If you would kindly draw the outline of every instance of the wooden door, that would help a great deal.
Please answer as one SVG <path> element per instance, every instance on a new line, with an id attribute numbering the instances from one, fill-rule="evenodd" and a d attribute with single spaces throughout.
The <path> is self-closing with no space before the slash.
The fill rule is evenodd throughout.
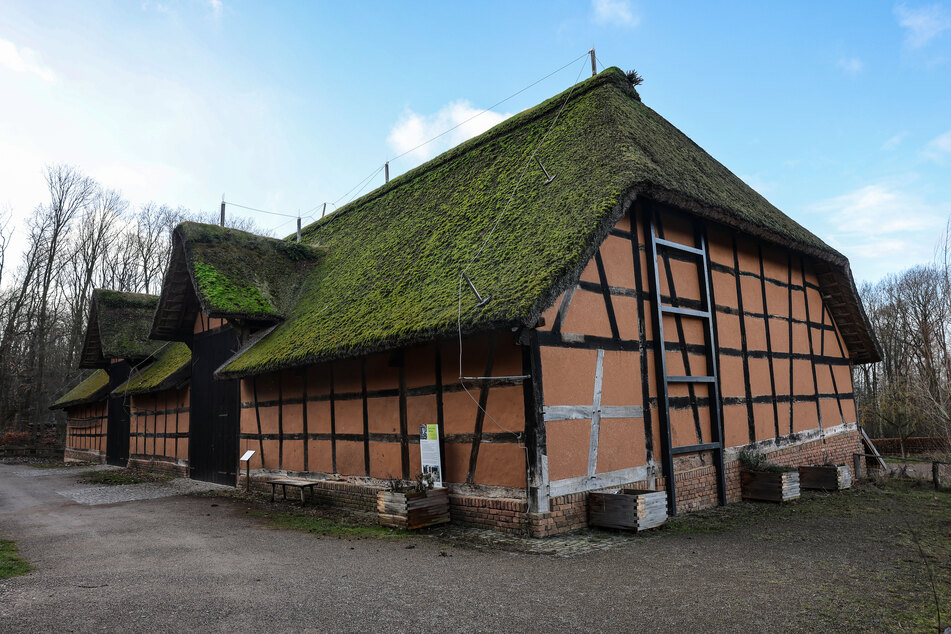
<path id="1" fill-rule="evenodd" d="M 192 360 L 189 457 L 191 478 L 234 486 L 237 480 L 238 460 L 239 400 L 240 396 L 239 382 L 235 380 L 219 381 L 214 379 L 213 374 L 238 348 L 239 342 L 236 331 L 228 326 L 223 329 L 194 335 L 192 346 Z"/>
<path id="2" fill-rule="evenodd" d="M 106 460 L 108 464 L 125 467 L 128 463 L 129 455 L 130 431 L 130 409 L 126 398 L 120 397 L 108 398 L 108 414 Z M 124 361 L 110 365 L 107 370 L 110 378 L 109 385 L 110 392 L 127 380 L 130 373 L 130 365 Z"/>

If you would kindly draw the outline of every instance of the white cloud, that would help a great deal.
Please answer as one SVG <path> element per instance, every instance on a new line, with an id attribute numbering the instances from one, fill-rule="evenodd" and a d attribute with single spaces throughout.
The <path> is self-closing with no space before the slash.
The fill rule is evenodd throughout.
<path id="1" fill-rule="evenodd" d="M 906 31 L 906 44 L 913 48 L 922 48 L 938 37 L 945 31 L 951 28 L 951 19 L 941 5 L 935 4 L 910 9 L 905 3 L 896 6 L 894 10 L 900 24 Z"/>
<path id="2" fill-rule="evenodd" d="M 951 129 L 930 141 L 926 146 L 923 152 L 923 156 L 928 159 L 940 164 L 945 164 L 951 156 Z"/>
<path id="3" fill-rule="evenodd" d="M 34 50 L 24 47 L 18 48 L 15 44 L 7 40 L 0 38 L 0 65 L 15 72 L 32 74 L 48 82 L 53 82 L 57 79 L 55 73 L 47 66 L 42 63 Z"/>
<path id="4" fill-rule="evenodd" d="M 884 142 L 880 149 L 887 151 L 891 151 L 897 148 L 904 140 L 908 133 L 904 131 L 893 136 Z"/>
<path id="5" fill-rule="evenodd" d="M 845 194 L 821 201 L 811 206 L 809 210 L 820 213 L 827 228 L 820 233 L 827 242 L 850 258 L 853 269 L 859 279 L 875 280 L 885 275 L 928 260 L 933 254 L 935 237 L 943 231 L 951 206 L 947 204 L 932 204 L 923 199 L 905 184 L 879 183 L 866 186 Z"/>
<path id="6" fill-rule="evenodd" d="M 222 0 L 208 0 L 208 4 L 211 9 L 214 16 L 216 18 L 220 17 L 223 10 L 223 4 Z"/>
<path id="7" fill-rule="evenodd" d="M 943 222 L 942 216 L 914 195 L 894 186 L 883 184 L 876 184 L 866 186 L 849 193 L 822 201 L 812 206 L 815 210 L 826 213 L 828 221 L 840 236 L 872 237 L 892 235 L 903 232 L 912 232 L 931 228 Z"/>
<path id="8" fill-rule="evenodd" d="M 387 139 L 390 146 L 396 153 L 401 154 L 408 152 L 409 157 L 420 161 L 425 160 L 481 133 L 510 117 L 511 113 L 497 113 L 473 107 L 467 100 L 458 100 L 449 103 L 430 115 L 421 115 L 407 108 L 392 129 Z M 431 143 L 421 145 L 438 135 L 442 135 Z"/>
<path id="9" fill-rule="evenodd" d="M 594 12 L 593 18 L 595 23 L 602 25 L 615 25 L 629 27 L 634 27 L 638 26 L 640 22 L 640 18 L 633 10 L 628 0 L 592 0 L 592 8 Z"/>
<path id="10" fill-rule="evenodd" d="M 856 76 L 864 70 L 864 64 L 861 59 L 854 57 L 844 57 L 837 60 L 836 67 L 845 73 L 851 76 Z"/>

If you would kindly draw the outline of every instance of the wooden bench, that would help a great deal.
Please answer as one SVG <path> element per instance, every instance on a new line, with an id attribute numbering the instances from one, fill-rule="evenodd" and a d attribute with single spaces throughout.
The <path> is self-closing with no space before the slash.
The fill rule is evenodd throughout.
<path id="1" fill-rule="evenodd" d="M 297 478 L 279 478 L 268 481 L 271 487 L 271 502 L 274 502 L 275 492 L 276 486 L 281 486 L 284 499 L 288 499 L 286 494 L 288 486 L 298 488 L 300 492 L 301 504 L 303 507 L 305 502 L 304 490 L 309 488 L 313 497 L 313 487 L 320 483 L 319 481 L 309 480 Z"/>

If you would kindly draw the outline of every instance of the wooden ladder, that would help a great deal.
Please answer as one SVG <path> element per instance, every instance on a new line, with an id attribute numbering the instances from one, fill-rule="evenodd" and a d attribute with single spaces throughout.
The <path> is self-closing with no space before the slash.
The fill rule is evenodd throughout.
<path id="1" fill-rule="evenodd" d="M 720 505 L 726 505 L 726 492 L 724 471 L 722 409 L 716 351 L 715 324 L 710 290 L 711 284 L 709 258 L 705 233 L 695 224 L 695 246 L 686 245 L 657 237 L 656 214 L 649 210 L 648 219 L 650 254 L 648 260 L 651 299 L 654 310 L 654 345 L 657 380 L 663 467 L 670 515 L 676 515 L 677 509 L 673 461 L 675 455 L 712 450 L 716 470 L 718 499 Z M 705 384 L 709 386 L 709 405 L 711 416 L 711 442 L 676 447 L 672 446 L 669 388 L 669 384 Z M 673 315 L 678 319 L 684 317 L 700 319 L 704 322 L 704 344 L 706 359 L 706 373 L 702 375 L 679 376 L 667 374 L 666 349 L 663 319 L 664 315 Z M 662 249 L 688 254 L 696 262 L 702 307 L 698 310 L 664 304 L 660 292 L 658 257 Z"/>

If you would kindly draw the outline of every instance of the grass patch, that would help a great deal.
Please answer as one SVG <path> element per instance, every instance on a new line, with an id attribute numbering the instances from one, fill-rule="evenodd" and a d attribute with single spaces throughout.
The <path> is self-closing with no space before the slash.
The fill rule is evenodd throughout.
<path id="1" fill-rule="evenodd" d="M 0 579 L 4 579 L 24 575 L 33 570 L 32 566 L 24 559 L 19 556 L 15 542 L 11 540 L 0 540 Z"/>
<path id="2" fill-rule="evenodd" d="M 155 482 L 166 482 L 173 479 L 173 475 L 149 473 L 136 470 L 124 469 L 110 470 L 98 471 L 87 474 L 82 481 L 86 483 L 105 485 L 128 485 Z"/>
<path id="3" fill-rule="evenodd" d="M 683 535 L 732 532 L 743 533 L 743 538 L 775 542 L 777 547 L 796 542 L 819 542 L 833 532 L 856 532 L 856 543 L 876 544 L 882 555 L 873 555 L 866 568 L 849 570 L 846 579 L 823 581 L 818 603 L 814 606 L 827 622 L 830 630 L 846 628 L 856 631 L 938 631 L 934 595 L 938 595 L 943 627 L 951 626 L 951 493 L 934 490 L 930 482 L 894 477 L 884 477 L 868 482 L 858 483 L 848 490 L 835 493 L 804 492 L 799 500 L 782 504 L 743 502 L 671 518 L 667 525 L 658 531 L 659 535 Z M 862 606 L 856 610 L 842 610 L 843 605 Z"/>
<path id="4" fill-rule="evenodd" d="M 266 521 L 277 528 L 301 531 L 321 536 L 351 539 L 398 539 L 411 536 L 410 532 L 404 530 L 368 524 L 362 524 L 336 519 L 332 519 L 311 514 L 287 512 L 277 512 L 249 509 L 246 514 Z"/>

